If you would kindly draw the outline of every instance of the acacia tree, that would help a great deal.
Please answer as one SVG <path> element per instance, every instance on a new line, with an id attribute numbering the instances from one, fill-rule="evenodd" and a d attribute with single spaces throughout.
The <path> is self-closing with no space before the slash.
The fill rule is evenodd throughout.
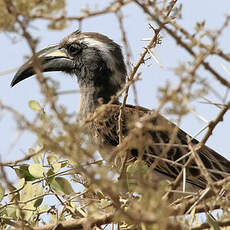
<path id="1" fill-rule="evenodd" d="M 43 105 L 33 99 L 29 103 L 29 107 L 37 113 L 34 119 L 30 120 L 16 110 L 5 103 L 0 103 L 1 110 L 13 114 L 18 125 L 18 129 L 22 131 L 29 131 L 37 135 L 36 147 L 28 146 L 28 153 L 21 159 L 9 162 L 1 162 L 0 207 L 0 223 L 2 229 L 18 228 L 25 229 L 100 229 L 104 228 L 131 229 L 201 229 L 212 227 L 217 230 L 221 226 L 229 226 L 228 197 L 229 177 L 208 187 L 197 196 L 191 193 L 176 200 L 170 199 L 178 184 L 183 178 L 183 173 L 179 174 L 175 181 L 170 186 L 164 182 L 153 179 L 146 164 L 139 160 L 126 165 L 126 154 L 121 146 L 130 144 L 120 138 L 120 144 L 110 155 L 109 160 L 105 162 L 96 154 L 97 146 L 93 146 L 86 137 L 87 133 L 74 116 L 68 113 L 64 105 L 58 104 L 58 98 L 64 93 L 59 91 L 56 82 L 43 76 L 38 67 L 36 71 L 37 79 L 44 101 Z M 230 84 L 226 77 L 217 71 L 209 60 L 209 56 L 216 56 L 227 62 L 230 62 L 230 56 L 225 50 L 219 48 L 218 43 L 229 24 L 230 17 L 226 16 L 221 27 L 214 31 L 205 27 L 205 22 L 197 23 L 194 32 L 190 33 L 187 28 L 180 25 L 178 20 L 183 14 L 183 6 L 175 0 L 171 1 L 116 0 L 102 8 L 95 10 L 86 7 L 80 15 L 69 15 L 65 0 L 44 1 L 30 0 L 0 0 L 0 27 L 2 31 L 19 35 L 26 41 L 28 46 L 34 55 L 38 41 L 29 30 L 29 25 L 37 20 L 47 21 L 50 29 L 61 30 L 67 27 L 70 23 L 77 21 L 81 27 L 86 19 L 106 14 L 114 14 L 119 23 L 128 70 L 128 79 L 124 88 L 118 96 L 124 95 L 121 107 L 121 114 L 131 88 L 136 99 L 135 82 L 140 80 L 141 72 L 140 67 L 147 68 L 149 58 L 161 68 L 161 63 L 153 51 L 156 46 L 160 49 L 164 39 L 161 34 L 165 34 L 176 42 L 178 47 L 190 55 L 190 62 L 181 64 L 174 67 L 172 72 L 176 75 L 176 84 L 167 83 L 159 89 L 159 102 L 158 111 L 174 115 L 178 124 L 183 117 L 192 111 L 198 118 L 202 117 L 191 108 L 191 101 L 201 99 L 206 95 L 217 95 L 215 91 L 205 78 L 200 75 L 200 69 L 204 69 L 214 80 L 219 83 L 224 91 L 228 92 Z M 143 15 L 150 24 L 148 29 L 152 31 L 152 38 L 145 39 L 148 43 L 144 48 L 137 61 L 132 62 L 129 43 L 122 12 L 131 4 L 142 10 Z M 230 105 L 229 97 L 218 95 L 218 103 L 208 102 L 211 110 L 213 105 L 219 108 L 219 112 L 214 119 L 206 124 L 206 130 L 201 141 L 201 145 L 205 144 L 213 132 L 218 123 L 222 121 Z M 215 220 L 211 215 L 207 215 L 207 222 L 195 226 L 194 217 L 201 212 L 209 213 L 215 209 L 222 209 L 223 212 L 219 220 Z M 17 185 L 9 180 L 7 167 L 15 172 L 18 179 Z M 191 213 L 191 219 L 181 218 L 169 218 Z M 205 168 L 201 171 L 206 179 L 208 174 Z M 225 198 L 221 199 L 220 191 L 225 191 Z M 122 164 L 115 164 L 120 160 Z M 138 140 L 141 146 L 141 138 Z M 50 200 L 54 200 L 55 206 Z"/>

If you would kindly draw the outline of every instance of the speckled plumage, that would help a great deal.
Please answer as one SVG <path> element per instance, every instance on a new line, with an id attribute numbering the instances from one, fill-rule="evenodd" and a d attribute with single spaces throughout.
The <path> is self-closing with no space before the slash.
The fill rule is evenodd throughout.
<path id="1" fill-rule="evenodd" d="M 136 139 L 133 143 L 124 145 L 124 149 L 130 152 L 130 155 L 136 158 L 141 154 L 141 158 L 145 160 L 150 167 L 156 160 L 158 161 L 154 169 L 168 179 L 175 179 L 188 159 L 189 155 L 178 161 L 177 160 L 181 158 L 190 151 L 188 145 L 194 146 L 199 143 L 196 139 L 192 139 L 189 135 L 159 114 L 156 114 L 155 111 L 146 109 L 146 108 L 127 105 L 124 109 L 122 119 L 123 123 L 122 128 L 123 128 L 124 142 L 128 138 Z M 120 105 L 106 105 L 102 110 L 100 107 L 100 111 L 96 116 L 97 118 L 91 122 L 90 126 L 94 136 L 97 136 L 102 145 L 118 146 L 119 142 L 119 138 L 117 133 L 119 112 Z M 230 162 L 215 151 L 206 146 L 202 146 L 197 152 L 201 160 L 209 172 L 213 182 L 224 178 L 230 171 Z M 205 189 L 207 182 L 194 160 L 193 160 L 186 172 L 186 181 L 190 184 L 194 185 L 194 191 L 200 188 Z M 175 136 L 173 139 L 172 135 L 176 128 Z M 142 151 L 141 153 L 138 151 L 141 147 Z M 177 164 L 173 164 L 176 160 Z M 142 143 L 138 142 L 140 139 Z M 138 121 L 137 125 L 134 124 Z M 169 147 L 167 151 L 165 149 Z"/>
<path id="2" fill-rule="evenodd" d="M 107 105 L 113 95 L 114 95 L 124 86 L 126 75 L 126 70 L 120 46 L 107 37 L 97 33 L 82 33 L 76 31 L 61 41 L 58 45 L 47 48 L 39 52 L 39 57 L 43 72 L 50 71 L 63 71 L 72 74 L 76 73 L 81 94 L 80 118 L 83 120 L 93 114 L 94 118 L 87 122 L 90 134 L 99 144 L 112 150 L 115 147 L 119 144 L 118 127 L 118 119 L 120 111 L 120 105 L 117 100 L 113 104 Z M 161 115 L 142 107 L 138 107 L 127 105 L 124 109 L 122 115 L 122 132 L 124 143 L 127 142 L 126 149 L 133 158 L 141 158 L 146 161 L 149 166 L 156 164 L 154 168 L 155 172 L 165 178 L 171 179 L 175 179 L 188 159 L 189 145 L 191 149 L 199 143 L 199 142 L 191 137 Z M 230 162 L 226 159 L 211 149 L 206 146 L 202 146 L 197 152 L 201 160 L 208 171 L 212 181 L 216 181 L 224 178 L 230 171 Z M 186 181 L 196 189 L 202 189 L 206 187 L 207 182 L 194 160 L 187 168 Z M 28 61 L 17 72 L 11 84 L 12 86 L 34 74 L 32 62 Z"/>

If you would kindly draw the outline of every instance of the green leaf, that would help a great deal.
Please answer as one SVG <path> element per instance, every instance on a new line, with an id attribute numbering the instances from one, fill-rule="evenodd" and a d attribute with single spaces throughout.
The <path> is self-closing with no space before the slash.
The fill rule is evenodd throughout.
<path id="1" fill-rule="evenodd" d="M 34 163 L 39 164 L 40 164 L 40 162 L 38 156 L 33 156 L 32 158 L 34 162 Z"/>
<path id="2" fill-rule="evenodd" d="M 57 162 L 59 158 L 58 158 L 56 154 L 51 154 L 53 153 L 49 154 L 47 157 L 47 160 L 50 165 L 52 165 L 52 164 Z"/>
<path id="3" fill-rule="evenodd" d="M 17 206 L 11 205 L 6 208 L 7 216 L 10 217 L 15 218 L 16 216 L 16 212 Z"/>
<path id="4" fill-rule="evenodd" d="M 17 189 L 22 189 L 24 186 L 26 182 L 25 183 L 25 178 L 20 178 L 18 181 L 17 185 Z"/>
<path id="5" fill-rule="evenodd" d="M 109 200 L 105 199 L 101 199 L 100 202 L 101 208 L 103 209 L 109 205 L 111 205 L 111 202 Z"/>
<path id="6" fill-rule="evenodd" d="M 61 164 L 61 168 L 64 168 L 67 164 L 67 160 L 66 162 L 62 162 Z"/>
<path id="7" fill-rule="evenodd" d="M 20 199 L 21 202 L 25 202 L 22 204 L 21 205 L 21 209 L 23 212 L 23 217 L 25 220 L 29 220 L 33 215 L 33 211 L 37 210 L 35 208 L 39 206 L 42 202 L 43 200 L 44 199 L 39 196 L 43 195 L 43 190 L 41 186 L 37 184 L 34 184 L 34 185 L 30 182 L 28 182 L 24 187 L 22 190 L 21 194 Z"/>
<path id="8" fill-rule="evenodd" d="M 41 213 L 45 213 L 49 211 L 50 210 L 50 206 L 49 208 L 48 204 L 44 204 L 46 205 L 43 205 L 38 208 L 38 212 Z"/>
<path id="9" fill-rule="evenodd" d="M 139 175 L 144 176 L 147 174 L 149 168 L 145 162 L 143 161 L 137 161 L 139 160 L 135 161 L 132 165 L 131 163 L 127 168 L 127 173 L 128 177 L 135 178 L 139 177 Z"/>
<path id="10" fill-rule="evenodd" d="M 20 197 L 18 192 L 15 193 L 15 190 L 17 190 L 17 188 L 11 185 L 8 185 L 8 188 L 10 192 L 7 197 L 8 197 L 9 201 L 12 202 L 16 200 L 19 200 L 19 196 Z"/>
<path id="11" fill-rule="evenodd" d="M 99 166 L 103 164 L 103 160 L 97 160 L 99 161 L 95 161 L 93 164 L 99 165 Z"/>
<path id="12" fill-rule="evenodd" d="M 136 160 L 138 161 L 136 161 L 128 166 L 126 171 L 127 177 L 124 181 L 124 185 L 126 189 L 127 184 L 130 191 L 135 190 L 136 184 L 137 186 L 137 182 L 140 178 L 144 178 L 147 175 L 149 168 L 147 165 L 144 161 Z"/>
<path id="13" fill-rule="evenodd" d="M 39 103 L 40 102 L 38 102 L 34 100 L 30 100 L 28 103 L 30 109 L 36 111 L 40 111 L 42 109 Z"/>
<path id="14" fill-rule="evenodd" d="M 98 191 L 100 190 L 96 191 L 96 196 L 97 194 L 98 199 L 103 199 L 104 198 L 104 194 L 100 191 Z"/>
<path id="15" fill-rule="evenodd" d="M 45 122 L 46 120 L 46 114 L 43 109 L 40 114 L 40 117 L 41 121 Z"/>
<path id="16" fill-rule="evenodd" d="M 1 183 L 0 185 L 0 202 L 2 200 L 5 194 L 5 190 L 3 186 L 2 185 Z"/>
<path id="17" fill-rule="evenodd" d="M 51 169 L 49 169 L 47 173 L 48 180 L 48 184 L 49 182 L 51 184 L 55 177 L 54 176 L 55 174 L 53 170 Z"/>
<path id="18" fill-rule="evenodd" d="M 29 167 L 29 165 L 27 164 L 23 164 L 22 166 L 21 164 L 19 168 L 14 168 L 14 169 L 16 173 L 19 178 L 24 178 L 26 182 L 27 181 L 33 181 L 37 179 L 31 175 L 28 169 Z"/>
<path id="19" fill-rule="evenodd" d="M 39 198 L 41 199 L 37 199 L 34 203 L 34 207 L 36 207 L 36 208 L 40 206 L 42 204 L 43 200 L 43 198 Z"/>
<path id="20" fill-rule="evenodd" d="M 36 178 L 42 178 L 44 175 L 45 171 L 44 167 L 40 164 L 36 164 L 38 163 L 30 165 L 28 169 L 30 174 Z"/>
<path id="21" fill-rule="evenodd" d="M 61 163 L 53 163 L 52 166 L 53 170 L 55 173 L 58 172 L 58 171 L 61 167 L 62 166 Z"/>
<path id="22" fill-rule="evenodd" d="M 22 190 L 20 198 L 20 201 L 25 201 L 23 202 L 30 200 L 35 197 L 39 196 L 43 194 L 43 190 L 41 186 L 37 184 L 32 184 L 32 182 L 27 182 L 27 183 Z M 35 203 L 35 200 L 31 201 L 29 201 Z"/>
<path id="23" fill-rule="evenodd" d="M 64 194 L 69 195 L 73 193 L 74 193 L 74 191 L 71 185 L 68 180 L 62 177 L 58 177 L 54 178 L 51 182 L 51 186 L 53 190 L 60 194 Z"/>

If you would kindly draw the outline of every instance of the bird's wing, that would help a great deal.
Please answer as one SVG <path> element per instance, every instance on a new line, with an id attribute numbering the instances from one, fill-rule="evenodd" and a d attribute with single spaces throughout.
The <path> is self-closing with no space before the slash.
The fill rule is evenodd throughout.
<path id="1" fill-rule="evenodd" d="M 121 119 L 123 140 L 131 155 L 137 158 L 141 158 L 146 161 L 150 165 L 154 165 L 154 169 L 160 173 L 169 177 L 175 179 L 182 169 L 183 165 L 187 162 L 191 154 L 197 154 L 199 157 L 203 165 L 207 170 L 211 180 L 215 181 L 225 178 L 230 172 L 230 162 L 219 154 L 205 145 L 196 150 L 195 147 L 199 142 L 195 139 L 194 139 L 174 124 L 156 112 L 142 107 L 127 105 L 123 110 Z M 96 135 L 101 139 L 104 144 L 115 146 L 119 144 L 118 128 L 119 118 L 119 105 L 105 105 L 104 107 L 100 107 L 93 122 L 94 129 L 96 130 Z M 199 188 L 205 188 L 207 183 L 200 166 L 195 160 L 192 160 L 188 167 L 186 169 L 186 178 L 187 182 L 196 186 Z"/>

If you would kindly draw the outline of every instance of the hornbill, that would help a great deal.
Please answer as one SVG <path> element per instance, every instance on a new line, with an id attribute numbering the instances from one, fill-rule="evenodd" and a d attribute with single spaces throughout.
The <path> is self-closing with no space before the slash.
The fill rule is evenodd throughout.
<path id="1" fill-rule="evenodd" d="M 111 99 L 115 95 L 121 90 L 125 83 L 127 72 L 120 46 L 109 38 L 101 34 L 92 32 L 82 32 L 76 31 L 71 34 L 62 40 L 59 44 L 47 47 L 36 54 L 43 72 L 54 71 L 62 71 L 77 76 L 80 92 L 81 100 L 79 113 L 80 119 L 84 120 L 91 114 L 97 113 L 101 106 L 105 107 L 103 113 L 99 113 L 87 123 L 90 135 L 97 139 L 101 145 L 108 147 L 112 149 L 119 144 L 118 128 L 123 127 L 120 131 L 125 139 L 131 136 L 136 140 L 128 139 L 131 144 L 127 144 L 130 156 L 136 159 L 142 158 L 150 166 L 155 163 L 154 167 L 155 174 L 161 179 L 175 179 L 180 172 L 183 166 L 191 154 L 195 153 L 199 156 L 201 164 L 207 169 L 211 182 L 217 181 L 226 177 L 230 172 L 230 162 L 215 151 L 204 145 L 194 151 L 190 150 L 199 143 L 196 139 L 191 138 L 189 135 L 158 113 L 139 106 L 126 105 L 122 111 L 121 125 L 118 125 L 120 110 L 120 104 L 117 98 L 109 106 L 105 106 Z M 208 181 L 201 171 L 200 166 L 194 158 L 186 168 L 186 180 L 188 185 L 187 189 L 192 191 L 206 188 Z M 11 83 L 12 87 L 21 81 L 35 74 L 32 59 L 29 59 L 16 73 Z M 130 128 L 129 121 L 135 120 L 139 125 Z M 150 125 L 144 125 L 147 116 Z M 142 126 L 146 126 L 143 130 Z M 139 128 L 139 132 L 135 131 Z"/>

